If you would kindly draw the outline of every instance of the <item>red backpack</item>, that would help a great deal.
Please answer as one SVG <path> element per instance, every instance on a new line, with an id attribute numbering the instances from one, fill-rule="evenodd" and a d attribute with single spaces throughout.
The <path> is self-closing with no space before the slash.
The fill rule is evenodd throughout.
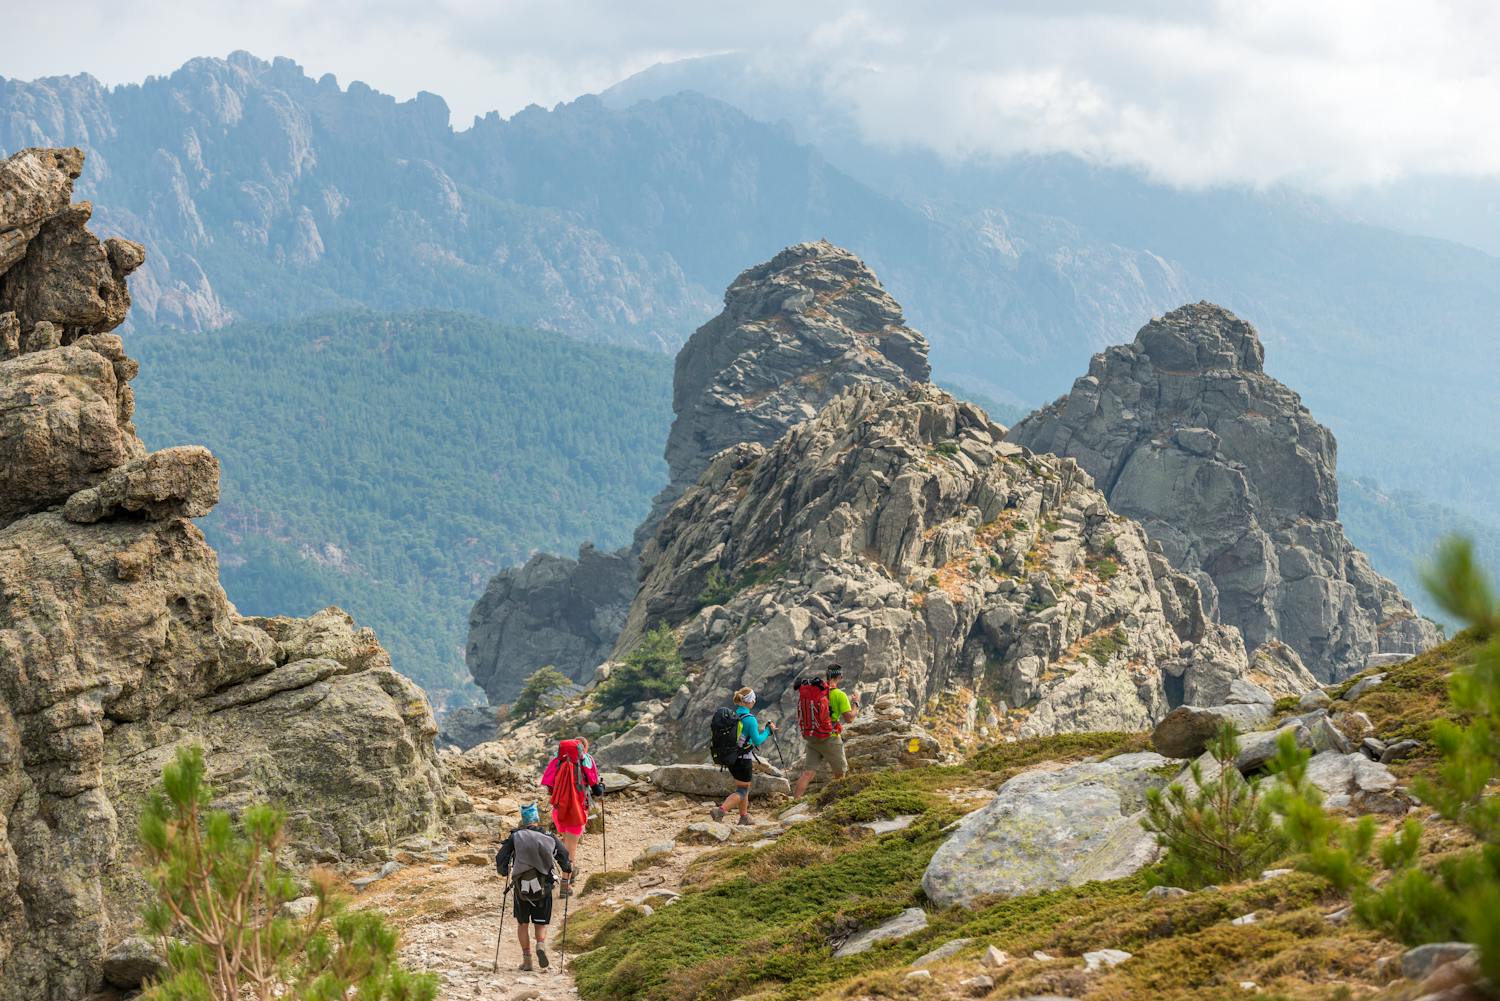
<path id="1" fill-rule="evenodd" d="M 831 717 L 827 686 L 822 679 L 806 679 L 798 682 L 798 721 L 801 734 L 806 739 L 824 739 L 830 737 L 835 731 L 835 725 Z"/>

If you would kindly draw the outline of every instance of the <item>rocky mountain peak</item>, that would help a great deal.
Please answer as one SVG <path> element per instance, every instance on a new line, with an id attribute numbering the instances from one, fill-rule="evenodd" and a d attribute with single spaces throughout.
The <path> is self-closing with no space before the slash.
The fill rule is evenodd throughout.
<path id="1" fill-rule="evenodd" d="M 446 796 L 433 745 L 436 727 L 422 691 L 396 672 L 374 635 L 334 608 L 304 620 L 238 616 L 219 583 L 217 557 L 191 519 L 208 513 L 218 500 L 219 465 L 208 450 L 188 445 L 149 453 L 134 431 L 131 381 L 139 368 L 115 333 L 130 304 L 126 276 L 144 261 L 140 245 L 122 239 L 99 240 L 87 227 L 91 206 L 70 201 L 84 158 L 77 149 L 26 149 L 0 162 L 0 997 L 71 1001 L 101 988 L 104 950 L 134 932 L 145 887 L 136 865 L 135 823 L 142 799 L 179 746 L 204 748 L 220 803 L 231 807 L 272 799 L 289 810 L 293 853 L 304 862 L 370 857 L 400 838 L 434 829 Z"/>
<path id="2" fill-rule="evenodd" d="M 812 418 L 829 401 L 851 385 L 876 384 L 900 387 L 927 382 L 930 372 L 926 338 L 906 325 L 901 307 L 866 264 L 849 251 L 824 241 L 796 244 L 740 274 L 724 293 L 724 311 L 697 329 L 678 354 L 674 379 L 674 420 L 665 448 L 670 478 L 628 549 L 608 554 L 586 546 L 578 560 L 545 554 L 534 557 L 525 567 L 500 571 L 471 613 L 467 661 L 475 680 L 496 703 L 513 697 L 528 674 L 549 663 L 577 680 L 586 679 L 613 645 L 635 593 L 637 559 L 672 506 L 705 471 L 716 453 L 743 443 L 772 444 L 794 425 Z"/>
<path id="3" fill-rule="evenodd" d="M 929 380 L 928 345 L 923 335 L 906 326 L 901 306 L 888 294 L 872 271 L 856 255 L 825 240 L 789 246 L 770 260 L 745 271 L 726 289 L 724 311 L 694 332 L 677 356 L 673 405 L 676 416 L 665 449 L 671 478 L 636 537 L 639 546 L 685 489 L 697 480 L 715 453 L 742 442 L 771 443 L 794 424 L 807 419 L 844 388 L 859 382 L 879 382 L 900 386 Z"/>
<path id="4" fill-rule="evenodd" d="M 1316 421 L 1295 392 L 1263 372 L 1263 348 L 1253 327 L 1220 306 L 1200 303 L 1178 309 L 1143 326 L 1132 344 L 1112 347 L 1094 356 L 1087 374 L 1076 380 L 1070 393 L 1014 426 L 1008 441 L 1075 459 L 1106 492 L 1113 510 L 1140 521 L 1173 564 L 1194 577 L 1220 621 L 1239 627 L 1252 650 L 1277 639 L 1284 642 L 1319 676 L 1329 680 L 1360 668 L 1375 654 L 1412 654 L 1436 642 L 1439 634 L 1345 537 L 1338 520 L 1337 447 L 1331 431 Z"/>
<path id="5" fill-rule="evenodd" d="M 1161 370 L 1203 372 L 1221 370 L 1263 373 L 1264 351 L 1255 328 L 1223 307 L 1204 301 L 1180 307 L 1150 322 L 1138 332 L 1133 347 Z"/>

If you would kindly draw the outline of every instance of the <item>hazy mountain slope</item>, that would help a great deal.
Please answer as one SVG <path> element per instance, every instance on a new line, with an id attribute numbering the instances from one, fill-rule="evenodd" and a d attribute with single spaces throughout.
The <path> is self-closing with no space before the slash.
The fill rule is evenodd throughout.
<path id="1" fill-rule="evenodd" d="M 1076 337 L 1050 336 L 1048 323 L 1060 303 L 1093 320 L 1082 334 L 1089 354 L 1184 300 L 1209 299 L 1254 320 L 1272 351 L 1274 375 L 1297 389 L 1339 437 L 1343 469 L 1424 494 L 1500 525 L 1500 447 L 1494 445 L 1489 416 L 1499 402 L 1491 374 L 1500 370 L 1500 343 L 1493 318 L 1500 307 L 1500 260 L 1469 248 L 1351 221 L 1326 203 L 1291 190 L 1230 188 L 1184 191 L 1153 182 L 1134 170 L 1095 166 L 1069 156 L 1019 156 L 997 161 L 950 163 L 925 150 L 880 148 L 863 142 L 852 111 L 838 96 L 858 83 L 825 68 L 774 67 L 733 55 L 663 64 L 623 82 L 602 95 L 615 108 L 691 89 L 726 100 L 765 120 L 780 121 L 862 182 L 913 207 L 954 231 L 1031 248 L 1038 256 L 1074 260 L 1068 273 L 1079 276 L 1092 248 L 1111 247 L 1123 258 L 1160 263 L 1143 267 L 1135 293 L 1150 305 L 1133 313 L 1126 283 L 1108 283 L 1096 272 L 1087 287 L 1032 272 L 1023 298 L 978 321 L 956 313 L 985 292 L 944 286 L 936 308 L 928 294 L 903 292 L 913 318 L 933 340 L 935 370 L 1035 403 L 1058 393 L 1083 360 Z M 1148 280 L 1154 266 L 1171 274 L 1170 293 Z M 971 368 L 955 371 L 955 357 L 965 358 Z"/>
<path id="2" fill-rule="evenodd" d="M 573 342 L 455 314 L 429 312 L 403 315 L 339 314 L 280 324 L 236 324 L 206 336 L 140 331 L 131 337 L 144 368 L 135 388 L 142 403 L 141 434 L 153 448 L 199 440 L 219 451 L 223 467 L 223 501 L 202 525 L 221 555 L 226 588 L 242 613 L 309 612 L 334 602 L 381 630 L 399 669 L 420 681 L 437 699 L 463 683 L 463 635 L 469 607 L 497 566 L 522 560 L 534 549 L 568 548 L 585 539 L 623 544 L 666 477 L 659 450 L 670 416 L 670 362 L 664 355 Z"/>
<path id="3" fill-rule="evenodd" d="M 1455 623 L 1434 604 L 1421 582 L 1421 570 L 1432 559 L 1434 540 L 1453 533 L 1472 538 L 1479 564 L 1488 567 L 1500 566 L 1500 530 L 1424 499 L 1411 491 L 1385 491 L 1374 480 L 1355 478 L 1340 483 L 1340 516 L 1349 538 L 1367 554 L 1379 572 L 1391 578 L 1424 614 L 1446 625 L 1451 635 Z"/>

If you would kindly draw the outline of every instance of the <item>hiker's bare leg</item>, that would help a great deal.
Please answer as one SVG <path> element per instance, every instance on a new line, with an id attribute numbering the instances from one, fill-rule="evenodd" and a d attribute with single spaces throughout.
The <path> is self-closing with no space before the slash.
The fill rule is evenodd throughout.
<path id="1" fill-rule="evenodd" d="M 720 810 L 726 814 L 736 811 L 739 807 L 740 793 L 737 791 L 730 794 L 720 805 Z"/>
<path id="2" fill-rule="evenodd" d="M 742 818 L 749 816 L 749 804 L 751 783 L 747 782 L 745 783 L 737 783 L 739 786 L 739 813 Z"/>
<path id="3" fill-rule="evenodd" d="M 545 944 L 547 925 L 539 924 L 535 926 L 535 938 L 538 949 L 541 949 Z"/>
<path id="4" fill-rule="evenodd" d="M 799 798 L 804 795 L 808 786 L 815 775 L 815 770 L 805 770 L 800 774 L 794 789 L 793 794 L 793 798 Z"/>
<path id="5" fill-rule="evenodd" d="M 576 865 L 577 853 L 577 848 L 580 836 L 576 834 L 562 833 L 561 838 L 569 854 L 570 858 L 574 859 Z M 561 876 L 561 886 L 566 888 L 571 886 L 571 873 L 563 873 Z"/>
<path id="6" fill-rule="evenodd" d="M 524 957 L 530 954 L 530 939 L 529 934 L 530 924 L 517 922 L 517 938 Z"/>

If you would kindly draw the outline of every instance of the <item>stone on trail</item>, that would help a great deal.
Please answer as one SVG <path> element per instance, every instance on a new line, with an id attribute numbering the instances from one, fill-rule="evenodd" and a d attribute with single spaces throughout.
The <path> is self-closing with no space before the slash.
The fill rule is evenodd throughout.
<path id="1" fill-rule="evenodd" d="M 650 844 L 638 855 L 633 864 L 641 863 L 656 858 L 673 854 L 678 847 L 674 841 L 662 841 Z"/>
<path id="2" fill-rule="evenodd" d="M 617 770 L 634 779 L 649 780 L 659 766 L 654 764 L 623 764 Z"/>
<path id="3" fill-rule="evenodd" d="M 925 928 L 928 922 L 926 914 L 922 909 L 913 907 L 906 909 L 894 917 L 875 927 L 859 933 L 847 941 L 834 952 L 834 958 L 844 958 L 866 952 L 879 942 L 906 937 Z"/>
<path id="4" fill-rule="evenodd" d="M 634 785 L 634 781 L 629 775 L 618 772 L 605 772 L 600 775 L 600 780 L 604 787 L 605 793 L 613 793 L 621 791 Z"/>
<path id="5" fill-rule="evenodd" d="M 680 840 L 697 843 L 723 843 L 728 841 L 733 834 L 733 830 L 729 825 L 712 821 L 700 821 L 688 825 L 678 836 Z"/>
<path id="6" fill-rule="evenodd" d="M 651 782 L 659 788 L 692 796 L 726 797 L 735 787 L 734 781 L 726 770 L 712 764 L 674 764 L 660 767 L 651 774 Z M 790 795 L 790 785 L 785 778 L 757 772 L 752 777 L 751 796 Z"/>
<path id="7" fill-rule="evenodd" d="M 923 888 L 929 899 L 942 908 L 992 894 L 1013 895 L 1126 876 L 1149 864 L 1158 854 L 1154 837 L 1140 826 L 1147 790 L 1166 784 L 1156 771 L 1170 760 L 1148 751 L 1092 762 L 1026 772 L 1005 782 L 991 804 L 963 819 L 954 833 L 937 849 L 923 876 Z"/>

